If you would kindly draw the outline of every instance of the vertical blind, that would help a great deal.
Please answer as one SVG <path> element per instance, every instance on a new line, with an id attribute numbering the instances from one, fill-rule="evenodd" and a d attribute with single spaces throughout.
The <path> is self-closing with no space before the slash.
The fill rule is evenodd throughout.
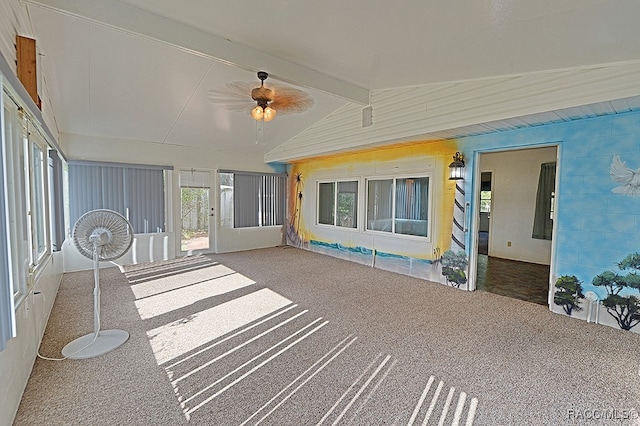
<path id="1" fill-rule="evenodd" d="M 164 174 L 162 168 L 153 168 L 118 165 L 106 165 L 102 163 L 90 164 L 69 162 L 69 186 L 70 222 L 72 227 L 80 216 L 89 211 L 96 209 L 108 209 L 116 211 L 129 219 L 136 233 L 151 233 L 165 230 L 165 205 Z"/>
<path id="2" fill-rule="evenodd" d="M 49 171 L 50 193 L 50 214 L 52 246 L 54 251 L 60 251 L 65 238 L 64 229 L 64 211 L 63 190 L 62 186 L 63 178 L 62 161 L 59 156 L 57 151 L 53 150 L 49 150 Z"/>
<path id="3" fill-rule="evenodd" d="M 319 183 L 318 192 L 318 223 L 323 224 L 334 225 L 334 214 L 335 208 L 334 204 L 335 198 L 335 185 L 334 181 L 329 183 Z"/>
<path id="4" fill-rule="evenodd" d="M 383 180 L 369 180 L 367 183 L 367 229 L 380 231 L 391 232 L 392 228 L 391 224 L 393 200 L 392 179 L 387 179 Z"/>
<path id="5" fill-rule="evenodd" d="M 396 180 L 396 219 L 427 220 L 428 204 L 428 178 L 424 177 L 422 178 L 408 178 Z"/>
<path id="6" fill-rule="evenodd" d="M 266 226 L 277 226 L 284 225 L 286 192 L 286 175 L 261 174 L 234 172 L 234 228 Z"/>

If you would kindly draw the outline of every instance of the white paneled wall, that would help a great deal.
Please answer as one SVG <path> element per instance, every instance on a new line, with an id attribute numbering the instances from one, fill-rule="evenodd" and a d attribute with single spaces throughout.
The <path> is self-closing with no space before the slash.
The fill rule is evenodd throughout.
<path id="1" fill-rule="evenodd" d="M 34 37 L 32 27 L 26 6 L 20 0 L 2 0 L 0 3 L 0 54 L 2 54 L 16 76 L 16 36 L 19 35 L 36 39 L 37 61 L 37 68 L 38 94 L 42 103 L 42 118 L 51 131 L 57 132 L 57 127 L 45 79 L 42 72 L 42 66 L 37 37 Z"/>
<path id="2" fill-rule="evenodd" d="M 640 86 L 637 82 L 640 71 L 640 61 L 592 67 L 444 83 L 374 92 L 371 97 L 373 112 L 373 126 L 362 127 L 362 105 L 350 104 L 330 115 L 265 155 L 265 161 L 288 161 L 318 155 L 407 140 L 444 139 L 537 125 L 544 121 L 565 121 L 613 112 L 624 105 L 612 104 L 611 100 L 640 96 Z M 608 111 L 596 111 L 587 105 L 598 103 Z M 566 116 L 556 114 L 552 111 L 568 109 L 570 113 Z"/>
<path id="3" fill-rule="evenodd" d="M 46 266 L 29 293 L 16 310 L 16 317 L 18 336 L 9 341 L 5 350 L 0 353 L 0 382 L 3 388 L 3 396 L 0 400 L 0 425 L 10 425 L 17 410 L 32 369 L 38 347 L 42 338 L 59 286 L 62 273 L 62 254 L 58 252 L 53 255 L 52 259 Z"/>

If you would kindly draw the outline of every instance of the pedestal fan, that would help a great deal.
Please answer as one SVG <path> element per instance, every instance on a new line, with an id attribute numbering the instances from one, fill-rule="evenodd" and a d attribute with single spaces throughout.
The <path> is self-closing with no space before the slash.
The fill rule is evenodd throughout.
<path id="1" fill-rule="evenodd" d="M 83 359 L 102 355 L 118 347 L 127 341 L 129 337 L 128 332 L 121 330 L 100 330 L 100 299 L 99 276 L 99 262 L 118 259 L 128 251 L 133 241 L 133 228 L 127 219 L 115 211 L 104 209 L 98 209 L 86 213 L 79 218 L 74 226 L 72 236 L 75 245 L 79 252 L 86 257 L 93 260 L 94 274 L 94 332 L 78 338 L 70 342 L 63 348 L 62 353 L 66 358 L 75 359 Z"/>

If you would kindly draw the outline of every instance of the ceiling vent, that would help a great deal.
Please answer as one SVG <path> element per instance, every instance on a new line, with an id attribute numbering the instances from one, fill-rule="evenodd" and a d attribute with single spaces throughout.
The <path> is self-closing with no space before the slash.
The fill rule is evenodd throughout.
<path id="1" fill-rule="evenodd" d="M 372 110 L 373 110 L 371 105 L 370 105 L 362 109 L 362 127 L 368 127 L 372 125 L 373 123 Z"/>

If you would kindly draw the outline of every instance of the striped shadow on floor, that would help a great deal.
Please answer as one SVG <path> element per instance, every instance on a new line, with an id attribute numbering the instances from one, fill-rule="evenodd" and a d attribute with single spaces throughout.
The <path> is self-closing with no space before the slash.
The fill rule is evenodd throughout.
<path id="1" fill-rule="evenodd" d="M 231 269 L 207 258 L 200 257 L 159 264 L 155 272 L 151 266 L 140 266 L 124 271 L 137 298 L 135 303 L 142 319 L 164 323 L 147 332 L 158 363 L 165 371 L 187 421 L 196 424 L 204 424 L 212 419 L 221 424 L 257 425 L 262 424 L 314 424 L 318 425 L 363 424 L 365 417 L 376 417 L 376 411 L 382 409 L 380 416 L 390 416 L 396 424 L 419 425 L 472 425 L 479 401 L 452 387 L 448 389 L 432 375 L 424 387 L 412 387 L 416 406 L 388 404 L 385 408 L 379 401 L 394 401 L 395 385 L 385 386 L 401 359 L 381 352 L 373 357 L 355 334 L 343 336 L 331 328 L 330 321 L 314 315 L 294 302 L 237 274 Z M 395 382 L 402 382 L 402 377 L 394 377 Z M 198 311 L 193 307 L 202 301 Z"/>
<path id="2" fill-rule="evenodd" d="M 435 390 L 431 393 L 430 391 L 435 380 L 434 376 L 431 375 L 406 426 L 410 426 L 417 424 L 425 425 L 430 424 L 435 424 L 436 417 L 439 425 L 443 425 L 448 413 L 452 407 L 452 402 L 455 398 L 456 388 L 450 387 L 444 402 L 440 397 L 444 386 L 444 382 L 440 380 Z M 466 416 L 465 425 L 472 425 L 478 404 L 477 398 L 471 398 L 467 407 L 466 405 L 467 395 L 465 392 L 460 392 L 455 407 L 454 416 L 451 425 L 459 425 L 466 409 Z M 431 400 L 425 412 L 425 402 L 430 396 Z M 435 420 L 429 423 L 432 418 Z M 440 415 L 436 415 L 439 411 Z"/>

